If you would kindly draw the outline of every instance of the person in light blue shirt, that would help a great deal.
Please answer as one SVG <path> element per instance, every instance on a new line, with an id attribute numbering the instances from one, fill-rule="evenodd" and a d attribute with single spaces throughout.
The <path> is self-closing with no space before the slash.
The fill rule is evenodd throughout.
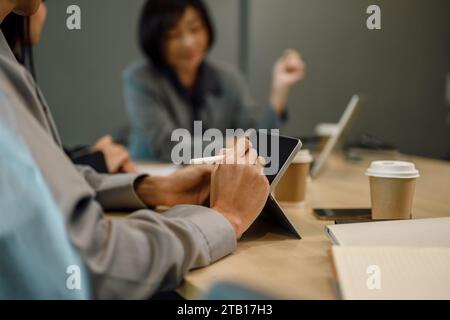
<path id="1" fill-rule="evenodd" d="M 293 85 L 304 78 L 305 66 L 299 53 L 293 49 L 286 50 L 274 67 L 270 103 L 260 110 L 253 100 L 244 77 L 236 68 L 224 62 L 211 59 L 208 54 L 215 41 L 213 23 L 203 0 L 148 0 L 142 11 L 139 27 L 139 42 L 146 61 L 132 64 L 124 73 L 125 101 L 131 124 L 130 149 L 133 158 L 137 160 L 157 160 L 170 161 L 172 148 L 178 143 L 170 140 L 175 129 L 185 129 L 193 135 L 194 121 L 202 121 L 202 130 L 217 129 L 225 135 L 226 129 L 279 129 L 286 119 L 288 98 Z"/>
<path id="2" fill-rule="evenodd" d="M 42 176 L 28 150 L 11 127 L 15 122 L 10 115 L 5 114 L 4 108 L 0 108 L 0 299 L 87 299 L 91 298 L 89 279 L 82 260 L 70 243 L 63 220 L 63 215 L 57 207 Z M 8 104 L 5 95 L 0 93 L 0 104 Z"/>

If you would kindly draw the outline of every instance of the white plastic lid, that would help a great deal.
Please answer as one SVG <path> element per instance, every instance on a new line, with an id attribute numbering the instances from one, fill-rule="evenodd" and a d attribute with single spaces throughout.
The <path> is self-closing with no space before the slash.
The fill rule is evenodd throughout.
<path id="1" fill-rule="evenodd" d="M 323 123 L 318 125 L 317 125 L 315 129 L 316 135 L 320 136 L 321 137 L 327 137 L 335 135 L 339 130 L 339 125 L 335 123 Z"/>
<path id="2" fill-rule="evenodd" d="M 305 149 L 306 150 L 300 150 L 297 154 L 293 161 L 293 163 L 301 164 L 306 163 L 311 163 L 313 160 L 313 158 L 309 150 Z"/>
<path id="3" fill-rule="evenodd" d="M 395 161 L 376 161 L 371 163 L 371 166 L 367 169 L 366 174 L 367 176 L 385 178 L 394 178 L 407 179 L 416 178 L 420 177 L 419 172 L 416 168 L 414 164 L 409 162 Z"/>

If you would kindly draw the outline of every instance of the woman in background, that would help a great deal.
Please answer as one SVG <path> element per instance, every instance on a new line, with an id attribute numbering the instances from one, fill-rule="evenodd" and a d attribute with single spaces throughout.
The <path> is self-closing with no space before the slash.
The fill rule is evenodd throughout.
<path id="1" fill-rule="evenodd" d="M 134 159 L 170 161 L 172 148 L 177 142 L 171 142 L 172 132 L 177 129 L 186 129 L 193 134 L 193 121 L 202 121 L 203 131 L 214 127 L 224 133 L 226 129 L 237 129 L 262 128 L 267 129 L 280 128 L 286 117 L 286 109 L 289 93 L 293 85 L 304 78 L 304 64 L 299 54 L 293 50 L 287 50 L 274 66 L 270 105 L 266 107 L 261 118 L 256 117 L 257 109 L 242 76 L 236 69 L 222 62 L 215 61 L 206 56 L 214 43 L 215 37 L 212 21 L 202 0 L 148 0 L 143 10 L 139 26 L 140 46 L 146 58 L 145 62 L 132 65 L 124 72 L 125 99 L 131 122 L 130 151 Z"/>
<path id="2" fill-rule="evenodd" d="M 41 3 L 38 11 L 30 18 L 17 15 L 13 13 L 6 17 L 0 27 L 7 41 L 17 60 L 29 70 L 31 74 L 35 77 L 35 70 L 33 60 L 32 47 L 36 45 L 40 42 L 42 32 L 46 21 L 47 9 L 45 3 Z M 134 164 L 131 160 L 128 152 L 125 147 L 119 145 L 114 142 L 111 136 L 107 135 L 98 140 L 93 146 L 85 146 L 72 149 L 65 149 L 66 153 L 72 160 L 75 164 L 92 166 L 91 167 L 100 173 L 136 172 L 136 168 Z"/>

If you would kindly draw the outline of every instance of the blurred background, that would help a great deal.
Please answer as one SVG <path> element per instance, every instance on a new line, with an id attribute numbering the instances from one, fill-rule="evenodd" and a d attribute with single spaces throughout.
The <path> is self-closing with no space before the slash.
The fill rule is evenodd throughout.
<path id="1" fill-rule="evenodd" d="M 283 133 L 295 136 L 313 136 L 315 126 L 321 122 L 337 122 L 353 93 L 362 93 L 368 98 L 365 107 L 349 134 L 355 138 L 365 132 L 395 145 L 404 153 L 439 158 L 445 158 L 450 150 L 450 103 L 445 99 L 450 93 L 446 79 L 450 73 L 450 0 L 383 0 L 205 0 L 215 18 L 218 40 L 212 54 L 216 57 L 239 66 L 246 76 L 255 98 L 261 106 L 267 104 L 273 63 L 286 47 L 292 47 L 300 51 L 307 65 L 307 79 L 295 88 L 289 104 L 289 121 Z M 49 15 L 42 41 L 35 53 L 38 81 L 48 100 L 65 143 L 72 146 L 91 143 L 104 134 L 120 132 L 128 124 L 122 92 L 122 72 L 131 62 L 142 59 L 137 44 L 136 26 L 143 0 L 48 0 Z M 366 28 L 366 8 L 372 4 L 380 5 L 382 12 L 382 30 L 372 32 Z M 69 31 L 66 27 L 66 8 L 72 4 L 80 5 L 82 13 L 82 31 Z"/>

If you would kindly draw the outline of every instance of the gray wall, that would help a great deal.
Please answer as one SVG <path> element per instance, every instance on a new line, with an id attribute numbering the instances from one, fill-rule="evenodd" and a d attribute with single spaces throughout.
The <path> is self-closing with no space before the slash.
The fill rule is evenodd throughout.
<path id="1" fill-rule="evenodd" d="M 290 120 L 285 131 L 293 135 L 310 135 L 317 122 L 337 121 L 351 95 L 357 91 L 366 94 L 369 102 L 352 134 L 367 132 L 397 144 L 405 152 L 442 158 L 450 148 L 450 130 L 446 123 L 447 114 L 450 110 L 445 104 L 444 83 L 445 75 L 450 69 L 450 2 L 446 0 L 385 0 L 207 0 L 214 15 L 219 33 L 219 41 L 213 53 L 218 58 L 237 64 L 242 61 L 241 52 L 247 51 L 248 78 L 256 99 L 263 105 L 268 98 L 272 64 L 285 47 L 293 47 L 301 51 L 307 63 L 308 73 L 306 81 L 295 89 L 290 104 Z M 139 58 L 135 34 L 138 12 L 144 0 L 48 0 L 49 17 L 42 43 L 36 50 L 36 61 L 39 82 L 48 99 L 66 144 L 89 143 L 106 132 L 114 132 L 127 122 L 123 106 L 121 76 L 122 70 L 132 61 Z M 365 10 L 369 4 L 381 4 L 383 31 L 368 31 L 365 27 Z M 65 27 L 67 5 L 76 3 L 81 6 L 83 19 L 81 31 L 68 31 Z M 239 48 L 241 1 L 249 1 L 248 42 L 246 48 Z"/>
<path id="2" fill-rule="evenodd" d="M 285 47 L 293 47 L 301 51 L 307 64 L 307 80 L 295 89 L 290 105 L 290 120 L 285 132 L 295 135 L 308 135 L 313 133 L 314 127 L 318 122 L 336 122 L 340 116 L 353 93 L 364 93 L 368 99 L 359 121 L 351 132 L 354 136 L 366 132 L 396 144 L 403 152 L 442 158 L 450 148 L 450 130 L 446 123 L 446 116 L 450 109 L 445 104 L 445 73 L 450 70 L 450 0 L 388 0 L 384 1 L 366 0 L 251 0 L 250 31 L 250 81 L 254 93 L 261 102 L 267 100 L 272 63 Z M 382 31 L 369 31 L 366 27 L 366 8 L 371 4 L 379 4 L 382 10 Z"/>

